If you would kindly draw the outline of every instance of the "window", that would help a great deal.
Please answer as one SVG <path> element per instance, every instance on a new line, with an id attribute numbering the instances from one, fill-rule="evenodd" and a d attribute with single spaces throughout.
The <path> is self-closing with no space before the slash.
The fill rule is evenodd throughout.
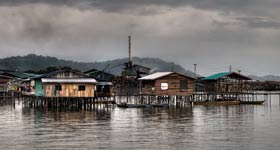
<path id="1" fill-rule="evenodd" d="M 187 90 L 188 88 L 188 81 L 186 80 L 180 80 L 180 89 L 183 90 Z"/>
<path id="2" fill-rule="evenodd" d="M 55 91 L 62 91 L 62 86 L 60 85 L 55 85 Z"/>
<path id="3" fill-rule="evenodd" d="M 168 90 L 168 83 L 161 83 L 161 90 Z"/>
<path id="4" fill-rule="evenodd" d="M 78 90 L 81 91 L 85 91 L 85 85 L 79 85 Z"/>

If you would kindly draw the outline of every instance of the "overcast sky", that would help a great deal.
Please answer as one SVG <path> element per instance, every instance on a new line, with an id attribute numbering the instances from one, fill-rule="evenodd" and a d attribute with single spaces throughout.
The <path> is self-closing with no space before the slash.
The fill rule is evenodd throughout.
<path id="1" fill-rule="evenodd" d="M 127 36 L 132 35 L 132 55 L 140 57 L 158 57 L 164 60 L 173 61 L 189 70 L 193 70 L 193 63 L 197 64 L 197 72 L 204 75 L 222 71 L 228 71 L 230 63 L 235 71 L 239 69 L 245 74 L 255 74 L 262 75 L 271 74 L 280 75 L 280 0 L 274 0 L 58 0 L 0 0 L 0 44 L 1 58 L 18 55 L 25 55 L 31 53 L 48 56 L 53 56 L 64 59 L 87 62 L 101 61 L 127 57 Z"/>

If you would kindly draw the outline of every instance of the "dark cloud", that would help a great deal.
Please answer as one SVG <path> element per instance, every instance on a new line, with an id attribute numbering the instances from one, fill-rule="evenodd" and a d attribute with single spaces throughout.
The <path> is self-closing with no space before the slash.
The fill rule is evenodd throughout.
<path id="1" fill-rule="evenodd" d="M 192 68 L 193 63 L 198 63 L 198 72 L 200 67 L 208 69 L 231 65 L 257 72 L 273 72 L 279 62 L 279 40 L 280 36 L 279 13 L 279 0 L 160 0 L 4 0 L 0 0 L 0 45 L 1 57 L 31 53 L 53 56 L 81 61 L 99 61 L 127 57 L 127 36 L 132 35 L 133 56 L 146 57 L 157 57 L 180 64 L 188 69 Z M 261 62 L 259 66 L 257 61 Z"/>

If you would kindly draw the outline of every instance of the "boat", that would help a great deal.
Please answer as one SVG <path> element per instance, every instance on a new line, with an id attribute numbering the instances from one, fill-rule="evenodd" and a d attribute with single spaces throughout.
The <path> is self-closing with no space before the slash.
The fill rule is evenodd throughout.
<path id="1" fill-rule="evenodd" d="M 155 107 L 165 107 L 169 105 L 167 104 L 133 104 L 121 103 L 116 105 L 121 108 L 140 108 Z"/>
<path id="2" fill-rule="evenodd" d="M 240 101 L 240 104 L 244 104 L 253 105 L 260 105 L 264 103 L 266 101 L 262 100 L 264 101 Z"/>
<path id="3" fill-rule="evenodd" d="M 198 102 L 193 102 L 194 105 L 240 105 L 240 101 L 236 100 L 231 100 L 233 101 L 212 101 Z"/>

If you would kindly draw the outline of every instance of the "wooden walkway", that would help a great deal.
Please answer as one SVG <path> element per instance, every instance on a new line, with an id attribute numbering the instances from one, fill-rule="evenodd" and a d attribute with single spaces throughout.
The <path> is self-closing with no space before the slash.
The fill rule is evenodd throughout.
<path id="1" fill-rule="evenodd" d="M 161 96 L 153 95 L 137 95 L 127 96 L 127 95 L 108 97 L 47 97 L 25 96 L 20 96 L 19 99 L 22 100 L 22 104 L 24 107 L 39 108 L 62 109 L 79 109 L 90 110 L 96 107 L 104 107 L 115 106 L 115 104 L 130 104 L 142 106 L 162 106 L 160 105 L 169 106 L 189 106 L 197 102 L 206 102 L 229 101 L 238 101 L 245 102 L 243 104 L 254 104 L 254 102 L 263 101 L 267 101 L 271 103 L 272 96 L 279 96 L 279 105 L 280 103 L 280 92 L 248 92 L 246 93 L 195 93 L 191 95 L 184 96 L 172 95 Z M 2 96 L 0 99 L 0 105 L 10 103 L 15 101 L 15 97 L 7 96 Z"/>

